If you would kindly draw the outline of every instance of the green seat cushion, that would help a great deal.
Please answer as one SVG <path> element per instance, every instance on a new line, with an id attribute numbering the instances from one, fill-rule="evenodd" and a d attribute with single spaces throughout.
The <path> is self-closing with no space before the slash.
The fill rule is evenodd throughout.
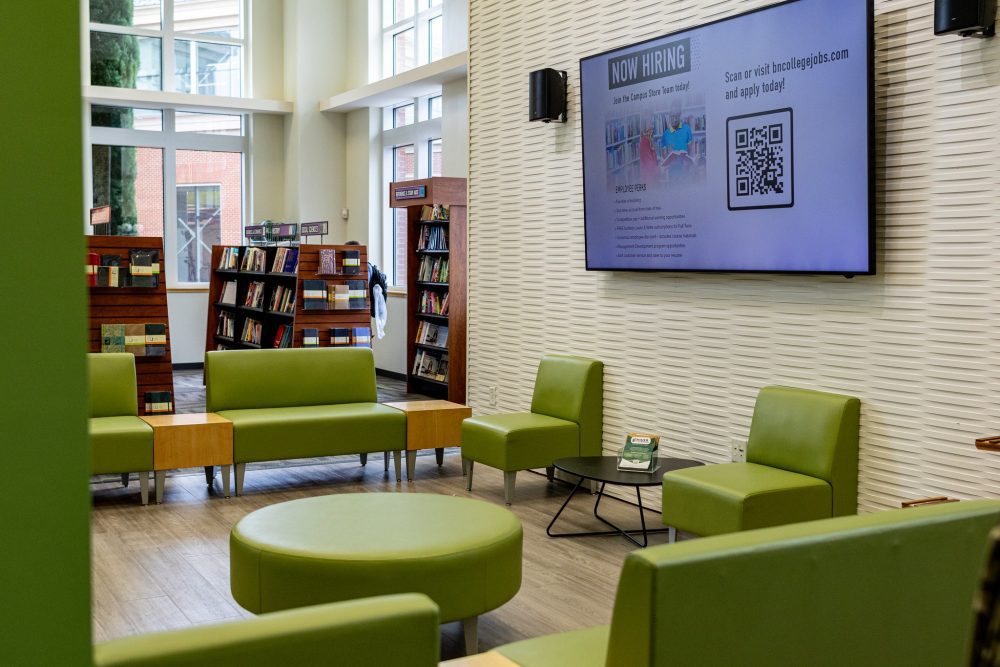
<path id="1" fill-rule="evenodd" d="M 555 459 L 579 455 L 579 426 L 573 422 L 536 413 L 510 413 L 468 418 L 462 422 L 462 457 L 506 471 L 513 471 L 550 466 Z"/>
<path id="2" fill-rule="evenodd" d="M 221 411 L 220 415 L 233 422 L 234 458 L 235 463 L 399 450 L 406 449 L 406 418 L 404 412 L 376 403 L 347 403 L 349 404 L 231 410 Z"/>
<path id="3" fill-rule="evenodd" d="M 663 479 L 663 521 L 666 525 L 703 535 L 712 535 L 831 517 L 832 508 L 832 492 L 829 484 L 824 480 L 753 463 L 731 463 L 683 469 L 666 473 Z"/>
<path id="4" fill-rule="evenodd" d="M 609 633 L 609 626 L 600 626 L 581 630 L 572 631 L 515 642 L 498 647 L 495 651 L 522 667 L 550 667 L 554 665 L 571 665 L 575 667 L 604 667 L 606 658 Z"/>
<path id="5" fill-rule="evenodd" d="M 440 607 L 441 623 L 469 618 L 498 607 L 518 593 L 521 580 L 522 530 L 520 520 L 506 509 L 477 500 L 432 494 L 386 493 L 359 493 L 315 497 L 275 504 L 250 513 L 233 528 L 230 538 L 230 572 L 232 593 L 237 602 L 250 611 L 260 613 L 364 597 L 409 592 L 424 593 Z"/>
<path id="6" fill-rule="evenodd" d="M 133 416 L 114 416 L 90 418 L 88 428 L 91 451 L 91 474 L 149 471 L 153 469 L 153 429 L 140 418 Z"/>

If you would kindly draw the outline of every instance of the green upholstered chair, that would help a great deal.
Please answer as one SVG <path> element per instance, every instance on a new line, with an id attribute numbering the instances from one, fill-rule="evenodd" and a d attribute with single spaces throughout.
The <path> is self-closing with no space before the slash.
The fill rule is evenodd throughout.
<path id="1" fill-rule="evenodd" d="M 578 456 L 600 456 L 602 451 L 603 399 L 603 362 L 575 356 L 547 355 L 539 363 L 530 412 L 490 415 L 465 419 L 462 425 L 462 446 L 463 468 L 467 478 L 467 489 L 471 491 L 474 463 L 479 462 L 503 471 L 506 503 L 512 502 L 517 470 L 547 467 L 551 479 L 553 461 L 560 458 Z"/>
<path id="2" fill-rule="evenodd" d="M 96 645 L 94 651 L 94 664 L 98 667 L 268 667 L 275 665 L 347 665 L 363 667 L 397 666 L 402 667 L 435 667 L 439 661 L 440 641 L 437 606 L 422 594 L 403 594 L 319 605 L 306 608 L 272 613 L 250 619 L 119 639 Z"/>
<path id="3" fill-rule="evenodd" d="M 980 500 L 835 518 L 691 540 L 633 551 L 624 561 L 610 625 L 550 635 L 501 646 L 494 651 L 521 667 L 568 665 L 576 667 L 620 666 L 737 665 L 745 667 L 788 665 L 880 667 L 886 665 L 967 665 L 973 629 L 974 601 L 989 550 L 991 529 L 1000 518 L 1000 501 Z"/>
<path id="4" fill-rule="evenodd" d="M 761 389 L 756 402 L 747 445 L 746 462 L 713 465 L 668 472 L 663 479 L 663 522 L 670 527 L 701 535 L 712 535 L 857 513 L 859 400 L 849 396 L 795 388 L 772 386 Z"/>
<path id="5" fill-rule="evenodd" d="M 131 472 L 138 472 L 142 505 L 148 504 L 149 473 L 153 468 L 153 429 L 138 417 L 137 386 L 134 355 L 127 353 L 89 353 L 88 358 L 89 402 L 89 438 L 91 450 L 91 474 L 121 473 L 125 485 Z"/>

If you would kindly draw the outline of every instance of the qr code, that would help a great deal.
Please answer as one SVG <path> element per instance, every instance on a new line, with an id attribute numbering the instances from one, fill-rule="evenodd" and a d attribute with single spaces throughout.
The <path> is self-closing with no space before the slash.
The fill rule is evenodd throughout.
<path id="1" fill-rule="evenodd" d="M 793 189 L 793 156 L 792 109 L 786 108 L 727 118 L 728 205 L 730 210 L 784 207 L 790 207 L 794 204 Z"/>

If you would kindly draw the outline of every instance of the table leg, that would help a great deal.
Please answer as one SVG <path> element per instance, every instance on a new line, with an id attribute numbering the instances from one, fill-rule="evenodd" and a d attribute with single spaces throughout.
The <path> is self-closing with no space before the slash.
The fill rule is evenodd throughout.
<path id="1" fill-rule="evenodd" d="M 412 482 L 414 478 L 417 450 L 406 450 L 407 481 Z"/>
<path id="2" fill-rule="evenodd" d="M 553 533 L 552 528 L 565 508 L 581 486 L 585 478 L 580 477 L 573 489 L 549 524 L 546 530 L 547 534 L 551 537 L 559 537 L 586 534 L 584 533 Z"/>
<path id="3" fill-rule="evenodd" d="M 436 448 L 435 451 L 436 457 L 436 461 L 438 466 L 442 466 L 444 457 L 444 448 Z"/>
<path id="4" fill-rule="evenodd" d="M 157 505 L 162 503 L 163 494 L 165 483 L 165 470 L 157 470 L 154 474 L 155 501 Z"/>
<path id="5" fill-rule="evenodd" d="M 224 465 L 220 467 L 223 481 L 223 485 L 224 495 L 227 499 L 231 497 L 230 490 L 231 490 L 230 483 L 230 465 Z"/>

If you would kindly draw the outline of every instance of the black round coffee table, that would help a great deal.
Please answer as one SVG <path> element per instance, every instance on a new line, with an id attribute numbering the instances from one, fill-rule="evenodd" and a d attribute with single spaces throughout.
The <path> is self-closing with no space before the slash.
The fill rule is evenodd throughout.
<path id="1" fill-rule="evenodd" d="M 670 471 L 704 465 L 698 461 L 678 458 L 666 457 L 657 459 L 657 466 L 653 472 L 634 472 L 618 471 L 617 466 L 617 456 L 589 456 L 557 459 L 553 464 L 555 468 L 578 478 L 577 483 L 548 526 L 547 533 L 550 537 L 565 537 L 611 535 L 620 535 L 641 547 L 647 546 L 649 533 L 668 532 L 669 528 L 647 529 L 646 526 L 640 488 L 661 485 L 663 474 Z M 593 510 L 595 517 L 615 530 L 553 533 L 552 528 L 570 501 L 580 488 L 584 480 L 594 480 L 601 483 Z M 599 515 L 598 510 L 606 484 L 635 487 L 642 529 L 623 529 Z M 631 533 L 642 533 L 642 543 L 635 539 Z M 633 504 L 613 496 L 606 496 L 611 499 Z"/>

